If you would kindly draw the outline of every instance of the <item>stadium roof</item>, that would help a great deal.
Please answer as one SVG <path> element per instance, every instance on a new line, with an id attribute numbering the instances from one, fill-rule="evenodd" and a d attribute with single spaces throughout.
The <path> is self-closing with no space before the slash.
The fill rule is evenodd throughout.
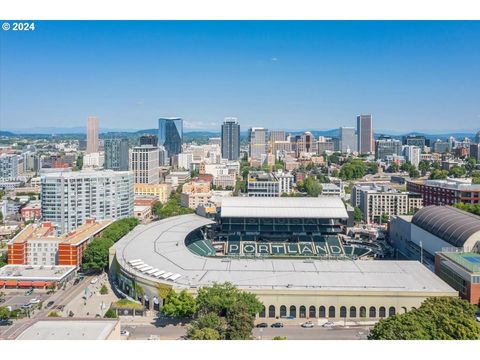
<path id="1" fill-rule="evenodd" d="M 246 217 L 269 218 L 348 218 L 345 206 L 340 197 L 328 196 L 322 196 L 318 197 L 244 197 L 229 197 L 222 199 L 221 212 L 221 217 Z"/>
<path id="2" fill-rule="evenodd" d="M 136 278 L 142 277 L 151 281 L 163 282 L 178 288 L 192 288 L 211 285 L 215 282 L 230 282 L 243 289 L 275 290 L 308 290 L 380 292 L 407 292 L 449 295 L 456 293 L 453 289 L 417 261 L 369 261 L 305 259 L 245 258 L 204 257 L 192 253 L 185 245 L 185 237 L 197 228 L 213 223 L 211 220 L 193 214 L 174 217 L 144 225 L 139 225 L 132 231 L 115 244 L 116 258 L 122 268 Z M 174 280 L 166 280 L 141 272 L 128 262 L 140 261 L 159 270 L 159 273 L 165 272 L 182 275 Z"/>
<path id="3" fill-rule="evenodd" d="M 412 223 L 421 228 L 444 240 L 455 247 L 473 247 L 480 238 L 480 217 L 476 215 L 466 212 L 450 206 L 440 206 L 432 205 L 421 209 L 412 217 Z"/>

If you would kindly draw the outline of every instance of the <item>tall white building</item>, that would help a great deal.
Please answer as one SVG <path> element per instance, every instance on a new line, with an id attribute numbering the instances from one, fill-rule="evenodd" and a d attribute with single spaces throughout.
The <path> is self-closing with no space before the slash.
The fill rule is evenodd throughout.
<path id="1" fill-rule="evenodd" d="M 351 127 L 340 127 L 339 129 L 339 133 L 340 151 L 343 153 L 352 152 L 357 151 L 357 145 L 356 132 L 355 128 Z"/>
<path id="2" fill-rule="evenodd" d="M 133 216 L 134 198 L 133 173 L 126 171 L 105 170 L 101 171 L 83 170 L 78 172 L 58 172 L 46 173 L 41 176 L 41 214 L 42 220 L 52 222 L 59 233 L 63 233 L 71 231 L 85 223 L 86 219 L 91 218 L 98 220 L 113 220 Z"/>
<path id="3" fill-rule="evenodd" d="M 409 145 L 403 147 L 403 156 L 404 154 L 406 160 L 408 161 L 418 169 L 419 161 L 420 163 L 421 148 L 417 146 Z"/>
<path id="4" fill-rule="evenodd" d="M 0 155 L 0 178 L 14 178 L 18 177 L 19 170 L 18 169 L 18 159 L 17 155 L 13 154 L 4 154 Z"/>
<path id="5" fill-rule="evenodd" d="M 133 173 L 135 183 L 152 184 L 159 184 L 159 148 L 151 145 L 141 145 L 133 148 L 130 157 L 130 169 Z"/>
<path id="6" fill-rule="evenodd" d="M 191 153 L 181 153 L 177 155 L 177 165 L 179 169 L 188 170 L 190 170 L 190 166 L 193 161 L 193 154 Z"/>

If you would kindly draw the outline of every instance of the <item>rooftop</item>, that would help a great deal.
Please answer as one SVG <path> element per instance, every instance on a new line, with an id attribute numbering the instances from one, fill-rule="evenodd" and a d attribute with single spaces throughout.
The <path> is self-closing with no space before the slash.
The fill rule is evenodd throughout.
<path id="1" fill-rule="evenodd" d="M 480 254 L 469 252 L 445 252 L 441 253 L 457 264 L 461 266 L 466 270 L 471 273 L 480 273 Z"/>
<path id="2" fill-rule="evenodd" d="M 87 320 L 81 319 L 77 320 L 71 319 L 60 319 L 46 319 L 37 321 L 20 334 L 16 339 L 19 340 L 106 340 L 111 334 L 113 332 L 119 321 L 118 319 L 91 319 Z"/>
<path id="3" fill-rule="evenodd" d="M 58 265 L 54 266 L 22 265 L 6 265 L 0 269 L 0 279 L 5 280 L 29 280 L 33 281 L 37 280 L 48 281 L 58 281 L 62 279 L 67 275 L 75 270 L 77 268 L 74 266 L 68 266 Z"/>
<path id="4" fill-rule="evenodd" d="M 192 253 L 185 245 L 185 237 L 197 228 L 214 223 L 212 221 L 194 214 L 170 218 L 147 225 L 140 225 L 115 244 L 116 257 L 123 269 L 134 275 L 155 281 L 168 283 L 177 288 L 189 288 L 210 285 L 216 282 L 231 282 L 242 289 L 252 289 L 273 290 L 277 289 L 358 291 L 373 292 L 420 292 L 424 294 L 449 294 L 456 293 L 453 289 L 417 261 L 388 261 L 336 260 L 255 258 L 249 259 L 244 258 L 204 257 Z M 128 262 L 135 264 L 142 263 L 153 269 L 143 273 Z M 174 279 L 161 280 L 165 273 L 169 275 L 178 274 Z M 158 271 L 159 277 L 153 276 Z"/>
<path id="5" fill-rule="evenodd" d="M 421 209 L 412 217 L 412 223 L 442 239 L 456 247 L 472 247 L 476 244 L 471 242 L 476 242 L 480 237 L 480 217 L 478 216 L 450 206 L 441 206 L 431 205 Z M 478 237 L 472 236 L 478 233 Z"/>
<path id="6" fill-rule="evenodd" d="M 340 197 L 328 196 L 321 196 L 317 197 L 291 197 L 228 197 L 222 200 L 221 217 L 248 217 L 271 218 L 348 218 L 345 206 Z"/>

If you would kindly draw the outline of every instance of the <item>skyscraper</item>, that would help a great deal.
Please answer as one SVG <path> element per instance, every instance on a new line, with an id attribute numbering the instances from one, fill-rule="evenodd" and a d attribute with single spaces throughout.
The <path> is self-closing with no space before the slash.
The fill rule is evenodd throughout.
<path id="1" fill-rule="evenodd" d="M 104 149 L 105 155 L 104 168 L 113 170 L 118 171 L 129 171 L 129 143 L 127 138 L 113 138 L 109 139 L 104 139 Z"/>
<path id="2" fill-rule="evenodd" d="M 13 154 L 4 154 L 0 155 L 0 178 L 15 178 L 17 177 L 19 173 L 18 164 L 18 159 L 17 155 Z"/>
<path id="3" fill-rule="evenodd" d="M 400 140 L 394 139 L 388 136 L 381 136 L 375 143 L 375 151 L 376 159 L 384 160 L 390 155 L 395 155 L 400 156 L 402 147 Z"/>
<path id="4" fill-rule="evenodd" d="M 142 146 L 138 146 L 133 148 L 131 154 L 130 165 L 130 169 L 134 174 L 134 183 L 153 184 L 159 184 L 159 148 L 148 145 L 144 145 Z"/>
<path id="5" fill-rule="evenodd" d="M 267 154 L 268 149 L 267 138 L 267 134 L 268 130 L 264 128 L 255 127 L 249 129 L 249 155 L 251 159 L 262 160 L 262 155 Z"/>
<path id="6" fill-rule="evenodd" d="M 140 138 L 140 146 L 143 145 L 151 145 L 155 147 L 158 146 L 158 137 L 155 135 L 142 135 Z"/>
<path id="7" fill-rule="evenodd" d="M 357 151 L 357 142 L 355 134 L 355 128 L 351 127 L 340 127 L 339 130 L 339 139 L 340 145 L 339 143 L 340 151 L 343 153 L 352 152 Z"/>
<path id="8" fill-rule="evenodd" d="M 371 115 L 358 115 L 357 118 L 357 151 L 361 154 L 368 154 L 374 152 L 373 143 L 374 145 L 373 128 L 373 123 Z"/>
<path id="9" fill-rule="evenodd" d="M 158 123 L 159 123 L 158 138 L 158 144 L 165 147 L 168 153 L 168 157 L 181 153 L 182 148 L 183 130 L 183 122 L 182 118 L 159 118 Z"/>
<path id="10" fill-rule="evenodd" d="M 87 120 L 87 140 L 86 153 L 93 153 L 98 152 L 99 148 L 99 119 L 96 117 L 90 116 Z"/>
<path id="11" fill-rule="evenodd" d="M 97 220 L 116 219 L 133 216 L 134 196 L 133 175 L 129 172 L 115 172 L 111 170 L 95 171 L 84 171 L 47 173 L 41 176 L 41 216 L 44 221 L 51 221 L 59 233 L 70 231 L 85 223 L 86 219 L 93 218 Z"/>
<path id="12" fill-rule="evenodd" d="M 238 160 L 240 156 L 240 126 L 237 119 L 232 117 L 226 117 L 221 127 L 221 150 L 222 158 L 230 160 Z"/>

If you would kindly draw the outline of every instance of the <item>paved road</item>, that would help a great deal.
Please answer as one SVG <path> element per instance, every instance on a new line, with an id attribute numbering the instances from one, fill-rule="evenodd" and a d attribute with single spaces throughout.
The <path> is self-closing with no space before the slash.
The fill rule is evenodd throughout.
<path id="1" fill-rule="evenodd" d="M 369 327 L 343 327 L 325 328 L 321 327 L 307 328 L 292 325 L 281 328 L 266 328 L 260 329 L 256 327 L 253 331 L 253 335 L 256 340 L 270 340 L 277 336 L 285 337 L 289 340 L 366 340 L 369 331 Z M 128 340 L 145 340 L 151 335 L 158 336 L 160 340 L 173 340 L 178 339 L 186 334 L 186 326 L 173 326 L 157 327 L 151 324 L 145 324 L 143 325 L 124 325 L 120 328 L 129 332 Z"/>
<path id="2" fill-rule="evenodd" d="M 55 306 L 68 304 L 73 299 L 82 292 L 93 277 L 93 276 L 87 277 L 78 284 L 74 286 L 67 286 L 66 290 L 57 290 L 52 296 L 44 295 L 46 296 L 43 309 L 34 311 L 30 318 L 19 319 L 14 321 L 13 325 L 5 328 L 4 327 L 0 328 L 0 339 L 13 339 L 27 328 L 37 319 L 48 316 L 48 314 Z M 47 309 L 44 307 L 49 301 L 54 301 L 54 305 Z M 6 303 L 10 297 L 6 294 Z M 35 291 L 33 292 L 32 298 L 36 296 Z M 68 312 L 68 308 L 64 310 Z"/>

